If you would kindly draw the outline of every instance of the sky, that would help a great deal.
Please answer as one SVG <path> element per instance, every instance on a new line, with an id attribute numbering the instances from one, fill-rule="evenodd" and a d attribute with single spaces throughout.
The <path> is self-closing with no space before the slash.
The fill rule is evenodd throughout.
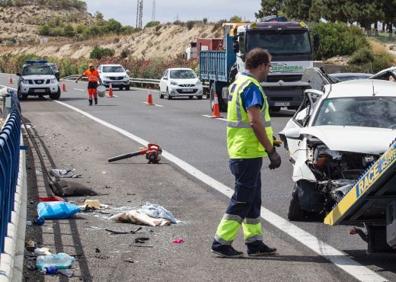
<path id="1" fill-rule="evenodd" d="M 156 0 L 156 20 L 163 22 L 172 22 L 179 18 L 180 21 L 197 20 L 201 20 L 206 17 L 210 21 L 217 21 L 223 19 L 228 19 L 235 15 L 239 16 L 246 20 L 254 20 L 254 13 L 259 11 L 261 0 Z M 99 10 L 106 18 L 113 18 L 122 23 L 135 26 L 136 22 L 136 12 L 137 0 L 86 0 L 89 12 L 94 13 Z M 143 23 L 151 22 L 152 14 L 153 0 L 144 0 Z"/>

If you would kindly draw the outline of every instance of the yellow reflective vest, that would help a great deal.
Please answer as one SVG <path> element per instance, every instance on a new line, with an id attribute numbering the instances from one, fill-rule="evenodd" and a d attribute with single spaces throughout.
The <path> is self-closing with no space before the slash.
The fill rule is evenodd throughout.
<path id="1" fill-rule="evenodd" d="M 229 88 L 228 110 L 227 117 L 227 146 L 230 159 L 249 159 L 263 157 L 267 156 L 266 151 L 257 138 L 250 124 L 247 113 L 243 107 L 242 99 L 241 95 L 247 87 L 253 83 L 259 88 L 262 95 L 264 103 L 261 109 L 262 115 L 262 123 L 265 127 L 266 133 L 271 143 L 273 142 L 273 130 L 271 126 L 271 119 L 270 119 L 268 102 L 260 83 L 253 77 L 240 73 L 237 79 Z"/>

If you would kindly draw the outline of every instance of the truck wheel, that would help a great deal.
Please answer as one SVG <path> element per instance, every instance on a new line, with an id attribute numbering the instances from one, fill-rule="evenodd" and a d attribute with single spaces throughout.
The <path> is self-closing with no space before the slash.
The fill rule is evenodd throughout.
<path id="1" fill-rule="evenodd" d="M 58 88 L 58 92 L 54 93 L 52 93 L 50 94 L 50 98 L 53 100 L 58 100 L 60 97 L 61 96 L 61 92 L 60 88 Z"/>
<path id="2" fill-rule="evenodd" d="M 304 220 L 305 216 L 305 214 L 300 205 L 298 196 L 297 187 L 297 182 L 294 186 L 292 196 L 292 198 L 290 202 L 288 214 L 288 219 L 291 221 L 299 221 Z"/>

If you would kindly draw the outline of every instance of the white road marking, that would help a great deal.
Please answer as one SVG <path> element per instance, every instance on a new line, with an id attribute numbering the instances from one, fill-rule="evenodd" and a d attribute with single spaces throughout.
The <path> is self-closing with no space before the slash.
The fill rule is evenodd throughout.
<path id="1" fill-rule="evenodd" d="M 389 281 L 368 268 L 349 258 L 347 254 L 335 248 L 320 240 L 316 237 L 262 206 L 261 211 L 261 216 L 263 219 L 301 243 L 319 255 L 325 258 L 344 271 L 355 278 L 361 281 Z M 163 151 L 162 155 L 167 159 L 191 175 L 229 198 L 233 195 L 234 190 L 218 181 L 177 157 L 167 151 Z M 111 129 L 140 144 L 146 146 L 149 142 L 129 132 L 77 108 L 68 104 L 58 101 L 54 101 L 57 103 L 75 111 L 110 129 Z"/>
<path id="2" fill-rule="evenodd" d="M 226 121 L 228 120 L 224 118 L 214 118 L 210 115 L 201 115 L 204 117 L 217 120 Z"/>
<path id="3" fill-rule="evenodd" d="M 152 106 L 161 107 L 165 107 L 162 105 L 156 104 L 152 104 Z M 147 105 L 150 105 L 146 102 L 141 102 Z"/>
<path id="4" fill-rule="evenodd" d="M 78 91 L 85 92 L 85 89 L 78 88 L 74 88 L 74 90 Z"/>

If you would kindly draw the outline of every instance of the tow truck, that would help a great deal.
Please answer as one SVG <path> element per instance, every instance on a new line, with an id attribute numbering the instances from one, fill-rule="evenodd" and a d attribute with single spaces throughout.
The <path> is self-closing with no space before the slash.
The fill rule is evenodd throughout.
<path id="1" fill-rule="evenodd" d="M 360 229 L 358 233 L 368 244 L 368 253 L 383 252 L 395 252 L 396 248 L 396 140 L 394 140 L 387 151 L 375 162 L 367 170 L 358 180 L 351 190 L 350 190 L 324 219 L 324 223 L 328 225 L 344 225 L 365 226 L 367 233 Z"/>
<path id="2" fill-rule="evenodd" d="M 319 44 L 318 38 L 314 38 L 312 45 L 308 28 L 304 23 L 276 21 L 245 23 L 223 23 L 224 35 L 223 46 L 224 50 L 218 51 L 201 51 L 199 64 L 200 68 L 200 78 L 202 82 L 209 85 L 210 100 L 212 104 L 216 93 L 221 111 L 227 111 L 228 87 L 234 80 L 237 73 L 245 71 L 245 56 L 251 50 L 258 47 L 268 50 L 272 57 L 272 70 L 267 79 L 262 85 L 267 96 L 271 111 L 279 111 L 282 106 L 291 109 L 297 109 L 302 101 L 304 90 L 310 88 L 310 84 L 301 80 L 304 69 L 313 67 L 313 51 Z"/>

